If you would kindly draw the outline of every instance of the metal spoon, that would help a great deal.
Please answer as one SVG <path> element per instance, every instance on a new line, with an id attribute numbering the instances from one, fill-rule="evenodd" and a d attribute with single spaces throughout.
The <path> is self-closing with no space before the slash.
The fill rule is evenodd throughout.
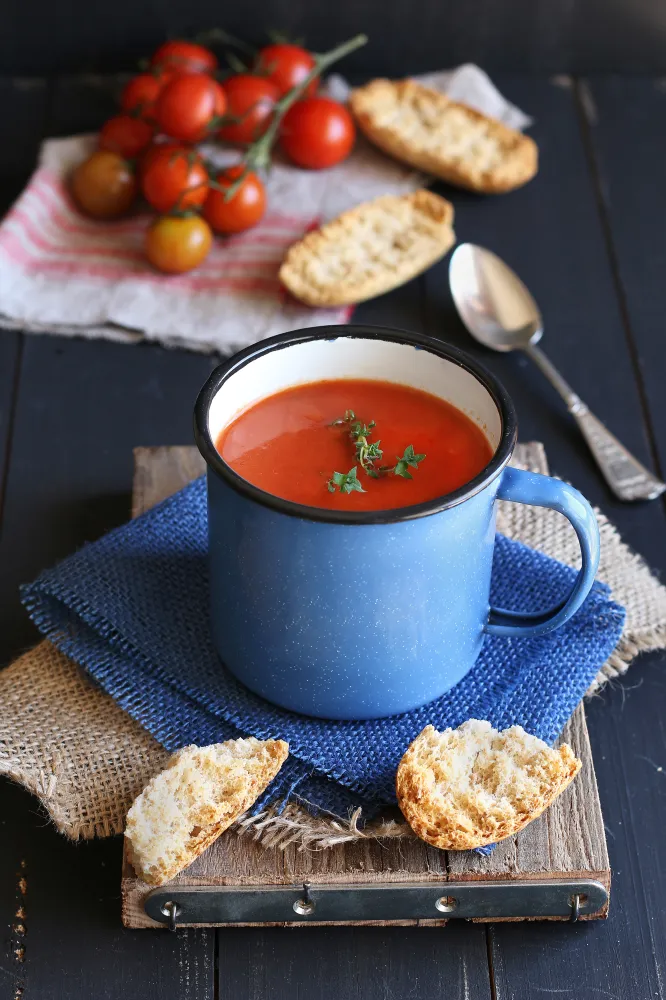
<path id="1" fill-rule="evenodd" d="M 655 499 L 666 490 L 666 485 L 654 476 L 613 436 L 575 393 L 536 344 L 542 337 L 543 323 L 537 304 L 515 273 L 498 257 L 488 250 L 469 242 L 458 246 L 450 259 L 449 280 L 453 298 L 460 317 L 472 336 L 487 347 L 504 352 L 516 349 L 524 350 L 563 398 L 580 429 L 611 490 L 622 500 L 631 501 Z"/>

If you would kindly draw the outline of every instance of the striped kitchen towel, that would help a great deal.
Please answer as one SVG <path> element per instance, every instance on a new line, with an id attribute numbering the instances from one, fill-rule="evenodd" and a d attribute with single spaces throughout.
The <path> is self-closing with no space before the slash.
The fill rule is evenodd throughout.
<path id="1" fill-rule="evenodd" d="M 284 164 L 275 167 L 268 181 L 269 211 L 258 227 L 228 239 L 216 239 L 209 257 L 193 272 L 175 276 L 162 275 L 151 268 L 143 253 L 144 233 L 153 216 L 146 211 L 118 221 L 100 223 L 82 216 L 71 200 L 65 181 L 70 170 L 96 147 L 96 135 L 45 141 L 40 163 L 29 184 L 0 226 L 0 307 L 5 326 L 19 326 L 34 332 L 52 332 L 133 342 L 144 338 L 194 350 L 227 352 L 284 330 L 344 322 L 350 314 L 347 309 L 313 310 L 290 298 L 278 282 L 278 269 L 289 246 L 320 221 L 322 204 L 304 198 L 300 207 L 281 195 L 280 188 L 289 188 L 284 174 L 306 174 Z"/>

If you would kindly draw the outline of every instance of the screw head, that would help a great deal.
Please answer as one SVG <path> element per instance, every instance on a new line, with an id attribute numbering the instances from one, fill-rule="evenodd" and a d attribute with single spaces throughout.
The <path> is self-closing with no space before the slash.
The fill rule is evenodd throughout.
<path id="1" fill-rule="evenodd" d="M 314 902 L 300 898 L 293 903 L 293 909 L 296 914 L 303 916 L 309 915 L 314 912 L 315 908 Z"/>

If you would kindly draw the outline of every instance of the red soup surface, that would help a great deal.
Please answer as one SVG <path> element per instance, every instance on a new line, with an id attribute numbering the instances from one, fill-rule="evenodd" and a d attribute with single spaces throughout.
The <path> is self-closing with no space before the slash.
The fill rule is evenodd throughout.
<path id="1" fill-rule="evenodd" d="M 450 493 L 475 477 L 489 463 L 493 452 L 483 432 L 461 410 L 431 394 L 405 386 L 374 380 L 335 379 L 303 384 L 264 398 L 240 414 L 221 434 L 215 446 L 228 465 L 249 482 L 278 497 L 314 507 L 347 510 L 384 510 L 417 504 Z M 368 448 L 375 442 L 383 451 L 381 459 L 366 455 L 364 464 L 357 456 L 358 427 L 355 422 L 367 425 L 373 420 L 375 425 L 364 437 Z M 399 468 L 413 476 L 405 479 L 392 470 L 411 444 L 418 458 L 417 467 L 402 464 Z M 356 478 L 364 491 L 341 489 L 333 473 L 346 475 L 356 466 Z M 378 474 L 378 478 L 368 474 L 367 469 Z"/>

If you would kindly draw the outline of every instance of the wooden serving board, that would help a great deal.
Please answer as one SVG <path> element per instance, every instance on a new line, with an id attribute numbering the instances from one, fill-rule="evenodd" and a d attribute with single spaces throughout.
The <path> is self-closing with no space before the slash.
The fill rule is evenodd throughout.
<path id="1" fill-rule="evenodd" d="M 487 858 L 471 852 L 446 852 L 435 849 L 415 838 L 355 841 L 322 850 L 299 850 L 295 844 L 267 850 L 249 837 L 229 831 L 169 885 L 169 890 L 212 887 L 267 890 L 290 889 L 298 900 L 304 883 L 308 883 L 315 898 L 317 887 L 343 887 L 351 893 L 372 888 L 436 887 L 433 897 L 446 896 L 447 886 L 458 886 L 462 883 L 483 883 L 489 896 L 493 890 L 529 883 L 541 883 L 545 899 L 550 886 L 570 880 L 597 880 L 609 893 L 611 877 L 602 815 L 583 706 L 578 707 L 562 735 L 584 763 L 579 776 L 543 815 L 515 837 L 502 841 Z M 202 460 L 194 447 L 136 448 L 133 517 L 138 515 L 203 472 Z M 122 878 L 122 916 L 126 927 L 157 928 L 166 926 L 146 915 L 145 902 L 152 889 L 138 879 L 125 857 Z M 372 920 L 342 919 L 326 923 L 368 923 L 424 926 L 447 923 L 445 918 L 399 917 L 394 915 L 389 919 Z M 508 918 L 491 914 L 472 919 L 569 919 L 565 916 L 550 916 L 544 903 L 545 912 L 532 912 L 527 916 Z M 314 913 L 312 918 L 296 920 L 260 920 L 261 924 L 296 926 L 320 924 Z M 254 925 L 257 921 L 221 920 L 205 921 L 206 925 Z M 580 919 L 594 919 L 607 916 L 608 902 L 591 914 L 582 913 Z"/>

